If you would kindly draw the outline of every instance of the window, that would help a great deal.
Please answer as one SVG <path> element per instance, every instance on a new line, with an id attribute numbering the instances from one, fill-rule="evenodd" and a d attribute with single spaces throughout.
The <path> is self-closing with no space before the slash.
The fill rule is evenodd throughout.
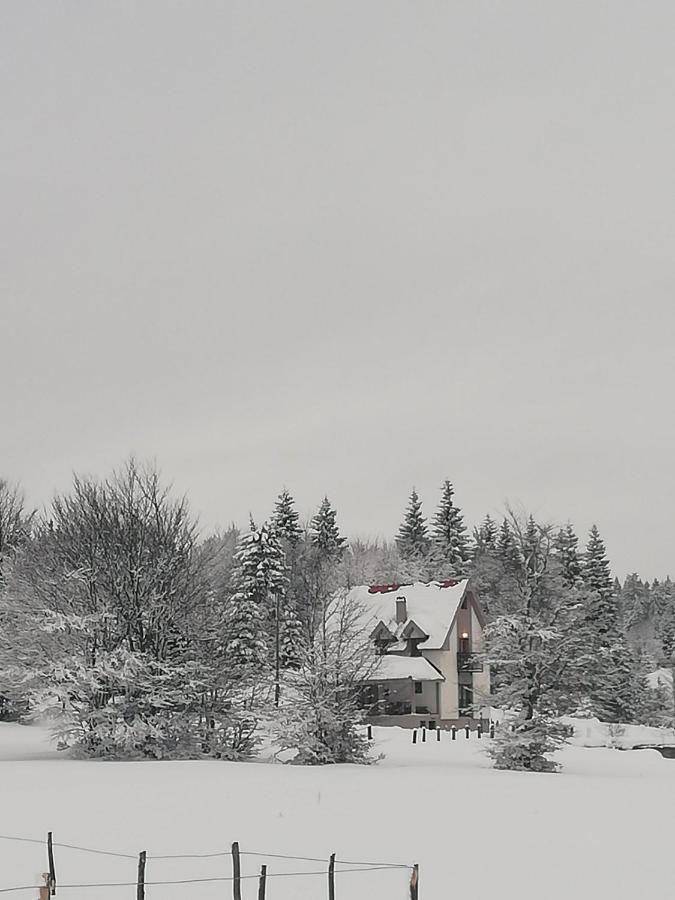
<path id="1" fill-rule="evenodd" d="M 459 711 L 460 715 L 472 715 L 473 695 L 473 689 L 467 685 L 459 685 Z"/>
<path id="2" fill-rule="evenodd" d="M 414 686 L 415 694 L 422 694 L 423 692 L 423 686 L 421 682 L 415 682 L 415 688 Z"/>

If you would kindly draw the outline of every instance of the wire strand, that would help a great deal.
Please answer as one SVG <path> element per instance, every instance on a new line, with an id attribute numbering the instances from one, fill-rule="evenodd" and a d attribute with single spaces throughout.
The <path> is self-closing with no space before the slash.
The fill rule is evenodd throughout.
<path id="1" fill-rule="evenodd" d="M 58 847 L 76 850 L 89 853 L 131 859 L 137 859 L 137 855 L 124 853 L 115 851 L 95 849 L 65 843 L 53 842 L 53 847 Z M 46 842 L 44 840 L 3 835 L 0 835 L 0 840 L 4 840 L 38 844 L 44 846 Z"/>
<path id="2" fill-rule="evenodd" d="M 223 882 L 235 882 L 234 876 L 209 877 L 175 880 L 146 881 L 144 886 L 160 886 Z M 122 887 L 137 887 L 137 881 L 124 882 L 73 884 L 59 884 L 59 889 L 99 888 Z M 267 878 L 281 877 L 328 876 L 328 870 L 310 872 L 267 872 Z M 400 866 L 380 866 L 374 867 L 370 866 L 365 868 L 355 868 L 340 870 L 338 874 L 347 874 L 357 872 L 367 872 L 396 869 Z M 5 888 L 0 888 L 0 893 L 5 893 L 32 890 L 38 890 L 45 885 L 28 885 Z M 249 875 L 240 875 L 238 880 L 260 879 L 260 874 L 251 874 Z"/>
<path id="3" fill-rule="evenodd" d="M 300 861 L 321 862 L 325 862 L 326 858 L 295 856 L 280 854 L 241 850 L 239 855 L 246 856 L 266 857 L 280 859 L 286 859 Z M 340 860 L 336 858 L 334 864 L 339 865 L 360 866 L 367 867 L 380 867 L 395 868 L 412 869 L 412 866 L 405 864 L 397 864 L 381 862 L 371 862 Z"/>
<path id="4" fill-rule="evenodd" d="M 231 850 L 217 851 L 170 854 L 159 854 L 147 853 L 147 859 L 159 860 L 174 859 L 201 859 L 231 856 Z M 300 856 L 287 854 L 269 853 L 261 851 L 241 850 L 239 855 L 322 863 L 326 862 L 326 858 Z M 90 848 L 66 843 L 54 842 L 53 846 L 89 853 L 136 860 L 138 855 L 115 851 Z M 343 860 L 335 859 L 336 865 L 341 865 L 371 867 L 380 867 L 384 866 L 394 868 L 413 869 L 410 865 L 398 863 L 370 862 Z M 14 841 L 38 844 L 44 846 L 45 840 L 13 836 L 0 835 L 0 840 Z"/>

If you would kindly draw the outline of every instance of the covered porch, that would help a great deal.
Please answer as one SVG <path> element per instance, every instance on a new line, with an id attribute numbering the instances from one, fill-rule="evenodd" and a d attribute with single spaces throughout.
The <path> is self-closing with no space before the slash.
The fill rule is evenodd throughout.
<path id="1" fill-rule="evenodd" d="M 403 726 L 405 717 L 427 716 L 436 719 L 440 717 L 441 706 L 440 699 L 440 685 L 445 680 L 442 674 L 424 658 L 393 655 L 383 655 L 375 668 L 363 682 L 360 692 L 360 704 L 369 718 L 400 718 Z"/>

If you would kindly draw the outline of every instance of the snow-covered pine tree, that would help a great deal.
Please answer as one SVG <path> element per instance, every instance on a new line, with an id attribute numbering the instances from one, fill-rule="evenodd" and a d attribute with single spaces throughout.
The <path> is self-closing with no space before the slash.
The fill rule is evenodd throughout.
<path id="1" fill-rule="evenodd" d="M 274 628 L 275 605 L 274 597 L 285 593 L 287 583 L 283 552 L 269 525 L 263 525 L 259 530 L 251 518 L 249 531 L 242 536 L 235 558 L 235 564 L 227 625 L 228 639 L 228 653 L 233 664 L 252 672 L 261 671 L 269 659 L 270 634 Z"/>
<path id="2" fill-rule="evenodd" d="M 507 518 L 504 518 L 499 530 L 496 547 L 497 554 L 506 570 L 514 569 L 518 570 L 521 564 L 521 559 L 519 550 L 511 527 Z"/>
<path id="3" fill-rule="evenodd" d="M 553 529 L 549 526 L 539 526 L 531 517 L 524 523 L 512 515 L 508 528 L 509 569 L 505 570 L 499 601 L 504 612 L 489 625 L 486 633 L 490 662 L 496 664 L 500 674 L 493 703 L 518 712 L 514 732 L 504 730 L 491 752 L 497 767 L 535 771 L 553 771 L 557 766 L 547 757 L 562 741 L 562 733 L 555 720 L 561 702 L 567 705 L 575 695 L 581 660 L 578 635 L 574 626 L 577 606 L 577 595 L 566 587 L 553 551 Z"/>
<path id="4" fill-rule="evenodd" d="M 598 635 L 606 641 L 616 638 L 619 632 L 619 620 L 617 598 L 604 543 L 595 524 L 591 529 L 582 564 L 582 576 L 585 586 L 591 593 L 588 609 L 588 615 Z"/>
<path id="5" fill-rule="evenodd" d="M 305 629 L 297 610 L 294 598 L 287 596 L 281 609 L 280 654 L 280 664 L 282 669 L 296 669 L 299 665 L 306 641 Z"/>
<path id="6" fill-rule="evenodd" d="M 646 660 L 630 648 L 626 640 L 621 637 L 609 647 L 601 649 L 601 675 L 591 697 L 593 713 L 603 721 L 614 723 L 653 724 L 653 719 L 657 712 L 659 705 L 657 692 L 650 688 L 647 680 L 648 668 Z"/>
<path id="7" fill-rule="evenodd" d="M 271 520 L 271 524 L 278 537 L 292 548 L 296 548 L 302 537 L 302 529 L 299 523 L 299 515 L 295 507 L 294 499 L 285 487 L 277 498 Z"/>
<path id="8" fill-rule="evenodd" d="M 643 582 L 637 573 L 630 573 L 618 589 L 617 600 L 620 621 L 623 623 L 632 643 L 643 647 L 651 641 L 654 637 L 656 618 L 656 602 L 651 590 L 650 582 Z"/>
<path id="9" fill-rule="evenodd" d="M 463 577 L 466 573 L 470 557 L 469 543 L 461 509 L 453 504 L 454 489 L 451 481 L 447 480 L 443 483 L 440 503 L 432 524 L 432 553 L 440 568 L 439 575 L 459 578 Z"/>
<path id="10" fill-rule="evenodd" d="M 593 524 L 582 563 L 582 577 L 586 595 L 578 623 L 579 633 L 584 642 L 589 661 L 587 672 L 591 710 L 602 720 L 614 723 L 629 723 L 639 721 L 642 709 L 649 705 L 649 695 L 644 675 L 629 644 L 620 615 L 616 584 L 612 577 L 604 543 L 601 538 L 597 526 Z"/>
<path id="11" fill-rule="evenodd" d="M 578 538 L 571 523 L 567 523 L 565 527 L 558 531 L 555 542 L 555 550 L 558 555 L 565 583 L 569 586 L 579 586 L 581 581 L 581 561 L 578 549 Z"/>
<path id="12" fill-rule="evenodd" d="M 675 586 L 669 576 L 662 582 L 655 580 L 652 585 L 652 593 L 654 597 L 656 609 L 656 630 L 661 646 L 663 660 L 669 661 L 675 652 Z"/>
<path id="13" fill-rule="evenodd" d="M 487 514 L 479 527 L 474 529 L 473 535 L 474 541 L 474 553 L 478 553 L 486 551 L 496 551 L 499 532 L 497 524 L 491 516 Z"/>
<path id="14" fill-rule="evenodd" d="M 334 560 L 340 560 L 344 554 L 347 544 L 346 538 L 342 537 L 336 522 L 336 512 L 328 498 L 324 497 L 317 513 L 311 521 L 310 536 L 312 542 L 322 556 Z"/>
<path id="15" fill-rule="evenodd" d="M 302 601 L 301 592 L 302 579 L 299 570 L 302 558 L 303 533 L 293 497 L 285 487 L 277 499 L 270 523 L 271 529 L 276 536 L 284 553 L 287 577 L 287 586 L 280 609 L 280 661 L 283 669 L 296 667 L 305 637 L 302 621 L 298 609 Z M 273 637 L 276 643 L 275 627 L 273 618 Z"/>
<path id="16" fill-rule="evenodd" d="M 408 506 L 405 512 L 404 519 L 400 526 L 396 540 L 397 547 L 403 559 L 418 560 L 428 555 L 430 547 L 430 541 L 426 521 L 422 513 L 422 504 L 416 491 L 413 487 L 409 500 Z"/>

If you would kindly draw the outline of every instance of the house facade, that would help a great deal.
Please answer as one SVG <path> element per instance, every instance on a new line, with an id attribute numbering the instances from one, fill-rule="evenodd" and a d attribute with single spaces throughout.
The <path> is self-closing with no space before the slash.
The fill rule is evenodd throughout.
<path id="1" fill-rule="evenodd" d="M 490 679 L 488 665 L 483 661 L 485 619 L 476 594 L 467 580 L 399 585 L 360 586 L 351 591 L 352 598 L 361 608 L 376 658 L 372 671 L 363 680 L 360 697 L 369 721 L 377 724 L 421 727 L 476 726 L 480 719 L 489 718 Z"/>

